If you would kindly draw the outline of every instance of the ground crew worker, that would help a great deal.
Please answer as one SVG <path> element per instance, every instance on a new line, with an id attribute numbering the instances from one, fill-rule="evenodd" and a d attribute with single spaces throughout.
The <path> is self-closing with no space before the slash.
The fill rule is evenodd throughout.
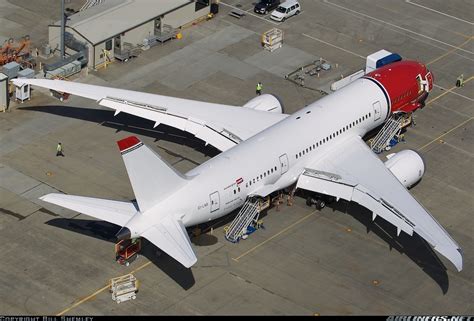
<path id="1" fill-rule="evenodd" d="M 456 87 L 463 87 L 464 85 L 464 78 L 462 73 L 457 79 L 456 83 Z"/>
<path id="2" fill-rule="evenodd" d="M 257 95 L 261 95 L 261 92 L 263 88 L 263 86 L 261 82 L 258 82 L 256 88 L 256 93 Z"/>
<path id="3" fill-rule="evenodd" d="M 62 151 L 62 144 L 59 142 L 57 146 L 57 152 L 56 156 L 60 156 L 64 157 L 65 156 Z"/>

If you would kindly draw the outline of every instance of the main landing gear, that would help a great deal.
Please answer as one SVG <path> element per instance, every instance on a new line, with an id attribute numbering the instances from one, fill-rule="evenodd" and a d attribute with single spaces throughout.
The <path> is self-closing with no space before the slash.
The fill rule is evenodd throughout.
<path id="1" fill-rule="evenodd" d="M 306 205 L 310 207 L 314 206 L 315 204 L 316 209 L 321 210 L 328 204 L 329 204 L 335 201 L 334 197 L 319 195 L 315 195 L 311 196 L 308 196 L 306 200 Z"/>

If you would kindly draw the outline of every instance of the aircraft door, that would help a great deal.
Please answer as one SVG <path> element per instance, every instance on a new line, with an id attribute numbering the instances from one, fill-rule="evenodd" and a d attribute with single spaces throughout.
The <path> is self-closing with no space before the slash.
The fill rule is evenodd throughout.
<path id="1" fill-rule="evenodd" d="M 379 101 L 378 101 L 374 103 L 373 102 L 374 117 L 374 121 L 376 121 L 380 119 L 381 117 L 381 105 Z"/>
<path id="2" fill-rule="evenodd" d="M 281 173 L 282 175 L 288 171 L 288 166 L 289 168 L 288 162 L 288 158 L 287 154 L 284 154 L 279 157 L 281 169 Z"/>
<path id="3" fill-rule="evenodd" d="M 211 194 L 210 195 L 210 211 L 211 213 L 217 210 L 219 210 L 220 205 L 220 199 L 219 192 L 217 191 Z"/>

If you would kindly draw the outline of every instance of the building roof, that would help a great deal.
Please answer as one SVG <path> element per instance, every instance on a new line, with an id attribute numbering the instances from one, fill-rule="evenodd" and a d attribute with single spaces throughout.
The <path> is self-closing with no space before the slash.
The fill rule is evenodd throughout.
<path id="1" fill-rule="evenodd" d="M 115 36 L 138 26 L 159 16 L 167 13 L 192 2 L 192 0 L 107 0 L 97 5 L 75 14 L 69 17 L 66 26 L 72 28 L 94 45 L 102 42 Z M 57 21 L 55 25 L 59 26 L 61 21 Z"/>

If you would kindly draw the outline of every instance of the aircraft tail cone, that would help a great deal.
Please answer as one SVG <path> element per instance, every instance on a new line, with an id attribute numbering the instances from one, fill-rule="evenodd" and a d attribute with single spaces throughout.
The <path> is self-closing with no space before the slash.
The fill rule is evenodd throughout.
<path id="1" fill-rule="evenodd" d="M 129 239 L 131 238 L 131 230 L 126 227 L 122 227 L 116 235 L 115 235 L 118 241 Z"/>

